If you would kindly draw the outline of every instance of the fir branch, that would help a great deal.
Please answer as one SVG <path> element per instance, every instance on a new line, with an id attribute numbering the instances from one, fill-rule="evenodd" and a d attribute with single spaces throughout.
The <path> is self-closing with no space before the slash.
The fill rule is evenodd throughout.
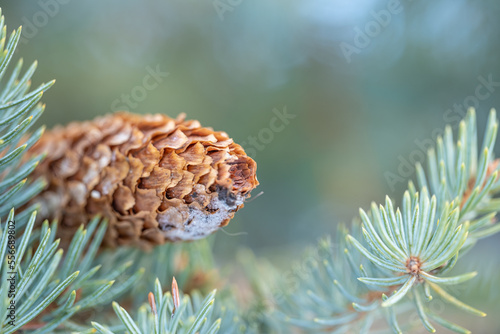
<path id="1" fill-rule="evenodd" d="M 183 320 L 189 313 L 193 317 L 193 311 L 199 308 L 203 300 L 201 291 L 207 290 L 209 286 L 213 286 L 218 278 L 215 274 L 215 270 L 212 255 L 212 245 L 210 238 L 187 244 L 168 244 L 159 246 L 150 251 L 125 247 L 115 250 L 105 250 L 92 263 L 114 263 L 115 267 L 122 263 L 131 262 L 132 264 L 124 273 L 125 278 L 129 272 L 140 266 L 149 274 L 136 281 L 133 286 L 122 289 L 120 304 L 128 305 L 126 311 L 135 322 L 142 333 L 147 333 L 152 327 L 148 319 L 155 308 L 160 313 L 162 305 L 166 308 L 165 300 L 170 300 L 163 293 L 160 282 L 169 282 L 174 275 L 182 288 L 177 290 L 190 293 L 183 298 L 179 293 L 181 302 L 174 313 L 175 318 L 177 311 L 187 307 L 190 312 L 184 311 L 179 324 L 187 322 Z M 218 323 L 219 333 L 257 333 L 250 323 L 240 315 L 237 304 L 233 297 L 234 292 L 224 287 L 219 293 L 210 312 L 212 320 L 221 319 Z M 115 317 L 109 313 L 107 306 L 92 317 L 94 330 L 109 331 L 119 333 L 125 332 L 125 325 L 121 320 L 128 319 L 116 304 L 113 308 Z M 170 327 L 168 322 L 163 321 L 163 325 L 159 322 L 160 332 L 173 333 L 185 333 L 187 329 L 183 327 Z M 79 324 L 72 322 L 67 322 L 68 328 L 83 333 L 92 331 Z M 154 291 L 154 298 L 155 302 L 148 307 L 144 304 L 145 298 L 144 291 Z M 170 303 L 173 312 L 174 304 L 172 299 Z M 204 330 L 208 330 L 208 325 L 203 325 Z M 158 275 L 157 279 L 151 279 L 154 275 Z M 183 304 L 184 298 L 190 302 Z M 172 292 L 168 292 L 168 296 L 172 296 Z"/>
<path id="2" fill-rule="evenodd" d="M 135 322 L 128 312 L 116 302 L 113 302 L 113 308 L 119 320 L 120 324 L 112 327 L 106 327 L 96 322 L 92 322 L 93 327 L 100 333 L 107 334 L 128 332 L 138 334 L 144 333 L 167 334 L 171 333 L 202 334 L 213 334 L 218 333 L 222 319 L 208 320 L 212 318 L 210 313 L 214 307 L 215 295 L 215 290 L 207 295 L 201 304 L 197 295 L 192 298 L 186 295 L 182 299 L 178 305 L 178 291 L 167 292 L 162 295 L 162 286 L 157 278 L 155 285 L 155 293 L 150 293 L 150 304 L 141 306 L 138 312 L 138 320 Z"/>
<path id="3" fill-rule="evenodd" d="M 54 240 L 58 224 L 54 223 L 49 227 L 48 222 L 44 222 L 39 234 L 39 238 L 33 238 L 33 229 L 36 215 L 33 213 L 28 223 L 17 248 L 12 248 L 11 243 L 7 242 L 10 231 L 5 223 L 2 227 L 2 241 L 0 245 L 0 255 L 10 254 L 1 270 L 1 274 L 3 279 L 0 288 L 0 296 L 8 297 L 15 301 L 15 309 L 12 313 L 12 317 L 6 317 L 9 310 L 6 306 L 2 312 L 3 320 L 0 326 L 0 333 L 13 333 L 21 329 L 28 332 L 41 333 L 67 332 L 66 327 L 66 322 L 73 318 L 80 319 L 83 313 L 117 297 L 121 290 L 114 290 L 110 289 L 116 278 L 125 270 L 102 270 L 98 267 L 91 268 L 87 265 L 82 265 L 81 258 L 87 254 L 84 249 L 102 241 L 102 234 L 91 239 L 89 230 L 94 230 L 101 221 L 98 217 L 88 224 L 89 231 L 82 228 L 70 243 L 68 254 L 63 258 L 63 250 L 58 248 L 60 239 Z M 128 282 L 123 283 L 130 287 L 138 280 L 144 270 L 139 270 Z M 7 221 L 14 221 L 14 211 L 11 211 Z M 13 286 L 7 279 L 13 277 L 16 281 Z M 106 224 L 102 222 L 100 228 L 105 228 Z"/>
<path id="4" fill-rule="evenodd" d="M 381 303 L 381 307 L 387 307 L 395 304 L 411 291 L 423 324 L 430 332 L 434 331 L 428 320 L 421 301 L 424 297 L 418 285 L 423 283 L 424 291 L 429 291 L 429 287 L 450 303 L 479 316 L 485 316 L 484 313 L 466 305 L 447 293 L 440 285 L 458 284 L 476 276 L 476 272 L 463 274 L 453 277 L 442 277 L 442 272 L 450 270 L 449 265 L 454 263 L 463 255 L 461 251 L 466 243 L 475 244 L 474 236 L 478 237 L 486 236 L 498 231 L 497 226 L 483 228 L 493 216 L 491 211 L 478 213 L 477 209 L 486 206 L 494 194 L 498 178 L 498 162 L 493 160 L 492 153 L 498 127 L 495 111 L 491 110 L 479 158 L 476 145 L 475 112 L 470 110 L 465 120 L 460 123 L 457 145 L 453 145 L 453 139 L 451 127 L 445 128 L 445 138 L 438 137 L 437 142 L 436 155 L 433 149 L 429 150 L 428 168 L 430 177 L 427 178 L 421 166 L 417 165 L 419 193 L 415 191 L 411 183 L 403 198 L 402 213 L 393 209 L 390 199 L 386 199 L 386 207 L 372 206 L 371 218 L 361 210 L 364 236 L 372 252 L 363 247 L 355 238 L 347 236 L 352 245 L 371 261 L 379 265 L 383 265 L 399 278 L 403 269 L 407 278 L 404 284 L 397 285 L 397 292 Z M 469 226 L 475 226 L 476 234 L 469 237 Z M 434 194 L 430 200 L 427 187 L 431 188 Z M 367 279 L 372 284 L 377 278 Z"/>
<path id="5" fill-rule="evenodd" d="M 274 301 L 266 310 L 273 317 L 281 319 L 281 323 L 267 321 L 275 332 L 287 331 L 289 327 L 300 327 L 308 331 L 371 332 L 373 325 L 379 323 L 381 318 L 385 318 L 393 332 L 400 333 L 411 324 L 400 325 L 397 319 L 404 313 L 415 310 L 419 316 L 422 324 L 428 331 L 435 332 L 433 321 L 457 333 L 464 333 L 468 331 L 431 312 L 428 307 L 433 294 L 463 310 L 479 316 L 485 316 L 483 312 L 463 303 L 446 291 L 444 287 L 465 282 L 475 277 L 477 272 L 462 273 L 451 277 L 445 275 L 479 239 L 500 231 L 494 219 L 500 208 L 499 201 L 494 197 L 500 190 L 498 171 L 499 162 L 492 155 L 498 126 L 495 111 L 491 111 L 482 145 L 477 147 L 476 120 L 474 110 L 470 110 L 464 120 L 460 123 L 456 145 L 450 127 L 445 128 L 444 137 L 437 138 L 437 147 L 429 149 L 427 163 L 427 173 L 421 165 L 417 164 L 417 187 L 410 181 L 401 203 L 401 208 L 395 208 L 388 196 L 384 205 L 377 206 L 373 203 L 369 211 L 360 210 L 361 223 L 354 221 L 350 232 L 340 225 L 335 244 L 327 238 L 321 241 L 316 249 L 304 258 L 298 270 L 291 270 L 297 282 L 290 288 L 282 278 L 278 284 L 285 287 L 283 291 L 267 293 L 261 288 L 257 294 L 262 300 L 268 299 Z M 279 300 L 273 297 L 280 294 Z"/>
<path id="6" fill-rule="evenodd" d="M 0 217 L 5 217 L 13 207 L 18 208 L 42 190 L 41 183 L 37 181 L 26 183 L 26 178 L 34 169 L 42 157 L 38 156 L 31 160 L 22 162 L 22 156 L 40 137 L 43 131 L 43 126 L 30 135 L 28 132 L 35 122 L 43 112 L 44 107 L 40 102 L 43 93 L 53 85 L 54 81 L 43 84 L 29 93 L 32 78 L 37 66 L 35 61 L 22 76 L 21 75 L 24 60 L 20 59 L 8 78 L 6 74 L 21 36 L 21 27 L 11 33 L 7 39 L 7 29 L 4 23 L 5 21 L 0 8 L 0 189 L 2 193 L 0 197 Z M 24 224 L 27 220 L 17 220 L 20 225 Z"/>

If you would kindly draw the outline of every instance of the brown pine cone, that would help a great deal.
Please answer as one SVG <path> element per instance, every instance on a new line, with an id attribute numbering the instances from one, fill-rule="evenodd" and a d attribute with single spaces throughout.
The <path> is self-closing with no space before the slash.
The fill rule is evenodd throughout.
<path id="1" fill-rule="evenodd" d="M 211 234 L 220 227 L 227 225 L 258 183 L 256 176 L 256 163 L 226 133 L 203 127 L 195 120 L 184 120 L 182 113 L 176 120 L 160 114 L 144 116 L 121 112 L 85 122 L 75 122 L 63 127 L 58 127 L 46 133 L 31 150 L 32 154 L 48 153 L 46 158 L 36 169 L 32 177 L 44 177 L 48 182 L 48 186 L 34 201 L 40 203 L 39 217 L 59 220 L 59 233 L 63 244 L 71 239 L 79 224 L 86 224 L 92 216 L 99 214 L 108 219 L 109 225 L 103 244 L 109 246 L 132 244 L 146 246 L 170 241 L 199 239 Z"/>

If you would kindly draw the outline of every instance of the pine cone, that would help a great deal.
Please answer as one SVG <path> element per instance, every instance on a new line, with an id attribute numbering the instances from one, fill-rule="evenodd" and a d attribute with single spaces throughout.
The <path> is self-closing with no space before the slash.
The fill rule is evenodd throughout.
<path id="1" fill-rule="evenodd" d="M 130 244 L 145 246 L 180 240 L 192 240 L 202 238 L 225 226 L 257 185 L 255 161 L 246 155 L 241 146 L 233 142 L 226 133 L 203 127 L 195 120 L 185 120 L 182 113 L 176 120 L 160 114 L 145 116 L 121 112 L 86 122 L 75 122 L 63 127 L 58 127 L 46 133 L 31 150 L 31 154 L 47 153 L 47 157 L 35 170 L 33 177 L 44 177 L 48 182 L 46 189 L 33 200 L 42 206 L 38 215 L 43 219 L 58 219 L 61 242 L 69 241 L 80 224 L 85 224 L 98 213 L 109 220 L 109 226 L 103 244 L 107 246 Z"/>

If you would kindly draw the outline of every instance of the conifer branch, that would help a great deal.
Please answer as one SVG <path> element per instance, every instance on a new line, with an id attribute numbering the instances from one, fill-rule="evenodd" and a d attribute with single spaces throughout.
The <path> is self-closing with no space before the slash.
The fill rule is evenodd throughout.
<path id="1" fill-rule="evenodd" d="M 36 156 L 27 161 L 21 162 L 21 157 L 42 135 L 44 129 L 42 126 L 29 135 L 29 130 L 44 111 L 45 107 L 40 101 L 45 91 L 53 85 L 54 81 L 43 84 L 30 92 L 31 78 L 37 68 L 37 62 L 33 63 L 27 71 L 21 76 L 23 60 L 19 60 L 9 76 L 6 76 L 21 35 L 21 28 L 14 30 L 8 38 L 4 18 L 0 10 L 0 191 L 1 195 L 0 202 L 0 217 L 5 217 L 13 207 L 19 208 L 42 190 L 45 182 L 38 180 L 27 182 L 27 178 L 41 160 L 42 156 Z M 21 227 L 27 222 L 33 208 L 29 208 L 25 214 L 17 219 L 17 226 Z"/>
<path id="2" fill-rule="evenodd" d="M 149 293 L 149 304 L 142 304 L 137 313 L 137 321 L 124 308 L 114 301 L 113 306 L 118 321 L 113 326 L 105 326 L 97 322 L 92 322 L 92 326 L 100 333 L 105 334 L 124 333 L 147 334 L 151 333 L 160 334 L 197 334 L 205 334 L 226 333 L 250 333 L 240 320 L 235 319 L 233 312 L 224 307 L 220 308 L 215 305 L 215 290 L 210 293 L 203 299 L 199 293 L 195 291 L 191 296 L 179 294 L 174 277 L 172 285 L 173 289 L 164 293 L 160 281 L 156 279 L 154 292 Z M 221 328 L 222 324 L 226 325 Z"/>
<path id="3" fill-rule="evenodd" d="M 408 323 L 398 324 L 402 314 L 416 311 L 423 325 L 430 333 L 435 331 L 434 322 L 458 333 L 468 333 L 466 329 L 445 319 L 440 315 L 433 313 L 428 305 L 432 302 L 434 295 L 464 311 L 483 317 L 485 313 L 464 303 L 446 291 L 446 286 L 467 282 L 477 276 L 477 272 L 460 273 L 453 276 L 446 275 L 466 252 L 472 248 L 480 238 L 486 237 L 500 231 L 499 224 L 495 224 L 495 216 L 500 210 L 499 200 L 494 197 L 500 190 L 498 174 L 499 163 L 492 155 L 498 127 L 495 110 L 491 110 L 482 144 L 478 147 L 475 112 L 471 109 L 464 120 L 460 123 L 455 145 L 451 127 L 446 127 L 443 137 L 437 137 L 437 146 L 428 150 L 427 171 L 417 163 L 417 185 L 410 181 L 399 208 L 395 207 L 391 199 L 387 197 L 384 205 L 372 204 L 369 211 L 360 210 L 360 221 L 355 220 L 349 233 L 343 226 L 339 227 L 336 242 L 332 243 L 328 238 L 321 241 L 315 251 L 303 260 L 301 269 L 292 271 L 298 282 L 295 287 L 273 294 L 285 296 L 278 300 L 272 295 L 261 292 L 260 297 L 275 302 L 265 312 L 272 312 L 270 316 L 281 319 L 281 323 L 271 322 L 274 331 L 278 332 L 288 327 L 299 327 L 312 332 L 324 331 L 347 332 L 371 332 L 372 325 L 384 317 L 393 333 L 400 333 L 413 325 Z M 285 282 L 278 280 L 280 286 L 286 286 Z"/>

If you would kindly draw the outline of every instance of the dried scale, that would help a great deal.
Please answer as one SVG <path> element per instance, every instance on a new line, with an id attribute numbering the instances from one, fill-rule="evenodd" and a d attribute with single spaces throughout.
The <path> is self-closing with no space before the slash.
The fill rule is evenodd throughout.
<path id="1" fill-rule="evenodd" d="M 109 246 L 132 244 L 145 247 L 170 241 L 199 239 L 208 235 L 227 224 L 258 184 L 256 177 L 256 163 L 226 133 L 203 127 L 195 120 L 185 120 L 183 113 L 175 119 L 160 114 L 152 115 L 141 115 L 121 112 L 84 122 L 75 122 L 63 127 L 57 127 L 44 134 L 28 155 L 35 155 L 45 152 L 48 156 L 35 170 L 33 178 L 42 177 L 49 183 L 44 191 L 33 200 L 40 205 L 39 218 L 59 219 L 60 224 L 60 236 L 63 242 L 70 240 L 77 228 L 98 214 L 108 219 L 109 225 L 103 244 Z"/>

